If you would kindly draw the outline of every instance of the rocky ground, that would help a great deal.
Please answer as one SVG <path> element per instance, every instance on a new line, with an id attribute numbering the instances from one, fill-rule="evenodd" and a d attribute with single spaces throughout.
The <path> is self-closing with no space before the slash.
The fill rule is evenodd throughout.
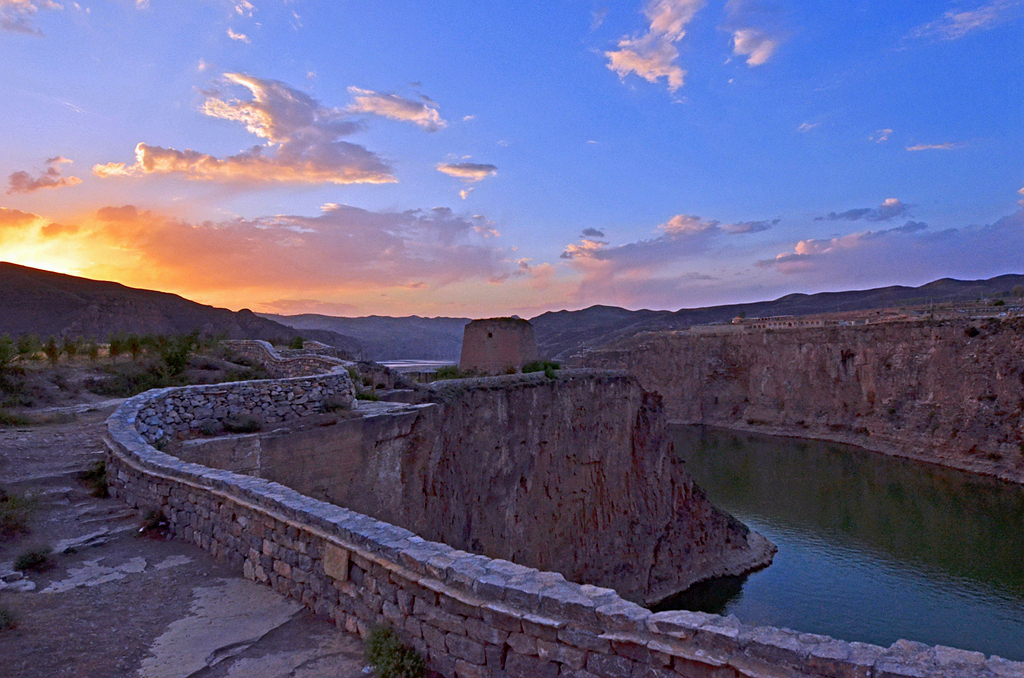
<path id="1" fill-rule="evenodd" d="M 104 401 L 51 410 L 48 424 L 0 428 L 0 486 L 9 492 L 34 496 L 37 503 L 29 522 L 30 532 L 0 543 L 0 610 L 10 612 L 17 626 L 0 632 L 0 674 L 1 678 L 58 677 L 216 678 L 345 678 L 365 675 L 361 641 L 268 588 L 243 579 L 241 573 L 216 562 L 206 553 L 187 543 L 138 535 L 142 519 L 115 499 L 93 498 L 76 474 L 103 455 L 104 421 L 119 401 Z M 52 568 L 25 576 L 13 569 L 14 560 L 29 549 L 52 548 Z"/>

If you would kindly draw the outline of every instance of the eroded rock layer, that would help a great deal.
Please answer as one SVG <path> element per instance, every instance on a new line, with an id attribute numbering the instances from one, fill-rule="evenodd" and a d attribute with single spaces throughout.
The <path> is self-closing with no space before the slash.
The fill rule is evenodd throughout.
<path id="1" fill-rule="evenodd" d="M 714 336 L 672 332 L 640 335 L 608 349 L 589 354 L 582 361 L 589 367 L 624 369 L 637 377 L 644 388 L 661 394 L 670 420 L 850 442 L 877 451 L 919 459 L 1024 483 L 1024 318 L 979 321 L 905 322 L 861 326 L 772 331 L 748 331 Z"/>

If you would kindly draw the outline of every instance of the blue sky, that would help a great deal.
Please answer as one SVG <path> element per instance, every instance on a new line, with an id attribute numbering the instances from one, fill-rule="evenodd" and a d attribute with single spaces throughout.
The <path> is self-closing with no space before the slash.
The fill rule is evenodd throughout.
<path id="1" fill-rule="evenodd" d="M 87 2 L 0 0 L 0 61 L 10 65 L 0 83 L 0 123 L 5 131 L 0 159 L 0 259 L 179 293 L 199 301 L 266 311 L 484 316 L 606 304 L 669 309 L 820 291 L 1024 271 L 1024 1 L 811 3 L 781 0 L 471 3 L 178 0 Z"/>

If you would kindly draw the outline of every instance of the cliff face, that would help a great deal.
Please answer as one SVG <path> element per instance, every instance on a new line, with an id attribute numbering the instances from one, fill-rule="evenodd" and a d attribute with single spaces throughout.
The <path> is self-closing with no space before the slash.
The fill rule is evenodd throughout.
<path id="1" fill-rule="evenodd" d="M 1024 318 L 975 322 L 895 323 L 863 326 L 771 331 L 751 331 L 717 336 L 674 333 L 640 335 L 613 348 L 588 354 L 582 361 L 589 367 L 625 369 L 637 377 L 644 388 L 662 394 L 669 420 L 851 442 L 875 450 L 1024 482 Z"/>
<path id="2" fill-rule="evenodd" d="M 770 564 L 775 546 L 714 506 L 694 483 L 674 452 L 659 397 L 643 391 L 635 379 L 623 374 L 568 372 L 553 380 L 537 375 L 440 382 L 432 386 L 432 403 L 409 406 L 386 403 L 361 404 L 350 416 L 333 424 L 204 442 L 192 441 L 179 453 L 188 460 L 249 473 L 281 483 L 307 495 L 369 515 L 460 549 L 562 574 L 569 580 L 616 589 L 623 597 L 640 602 L 657 602 L 709 577 L 740 574 Z"/>

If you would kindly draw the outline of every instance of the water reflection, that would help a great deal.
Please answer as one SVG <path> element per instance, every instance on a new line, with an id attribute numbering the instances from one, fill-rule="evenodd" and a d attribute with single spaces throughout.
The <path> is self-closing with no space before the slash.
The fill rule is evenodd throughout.
<path id="1" fill-rule="evenodd" d="M 699 427 L 679 427 L 674 430 L 676 450 L 710 499 L 774 541 L 781 548 L 772 567 L 745 578 L 731 578 L 708 584 L 668 603 L 673 607 L 737 615 L 742 621 L 777 625 L 886 645 L 901 637 L 968 648 L 1024 660 L 1024 492 L 1020 487 L 833 444 L 730 432 Z"/>

